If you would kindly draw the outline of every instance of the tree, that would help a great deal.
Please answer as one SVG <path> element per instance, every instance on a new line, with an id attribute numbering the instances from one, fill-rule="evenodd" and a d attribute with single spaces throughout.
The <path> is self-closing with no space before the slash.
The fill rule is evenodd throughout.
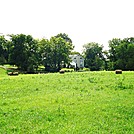
<path id="1" fill-rule="evenodd" d="M 12 46 L 10 58 L 11 63 L 19 67 L 21 70 L 29 72 L 33 72 L 36 67 L 37 69 L 38 63 L 38 48 L 37 44 L 38 44 L 36 40 L 30 35 L 19 34 L 17 35 L 11 35 L 11 44 Z"/>
<path id="2" fill-rule="evenodd" d="M 0 36 L 0 64 L 2 64 L 6 62 L 6 57 L 5 57 L 7 52 L 6 51 L 6 45 L 7 41 L 4 36 Z"/>
<path id="3" fill-rule="evenodd" d="M 85 58 L 85 67 L 90 68 L 91 71 L 95 71 L 99 70 L 104 69 L 104 60 L 103 51 L 102 53 L 103 46 L 102 46 L 97 43 L 92 42 L 87 44 L 86 43 L 83 47 L 84 49 L 83 53 Z"/>
<path id="4" fill-rule="evenodd" d="M 64 33 L 61 33 L 55 36 L 56 38 L 60 37 L 66 41 L 67 42 L 69 42 L 73 47 L 72 41 L 68 36 L 68 35 Z"/>
<path id="5" fill-rule="evenodd" d="M 110 47 L 109 52 L 109 57 L 108 58 L 110 59 L 110 63 L 108 64 L 110 64 L 109 68 L 112 70 L 115 70 L 117 67 L 116 62 L 118 58 L 117 53 L 117 48 L 120 44 L 121 43 L 121 39 L 117 38 L 115 38 L 109 41 L 109 49 Z"/>
<path id="6" fill-rule="evenodd" d="M 70 61 L 69 54 L 70 56 L 72 49 L 73 51 L 73 46 L 71 40 L 70 42 L 69 37 L 67 41 L 66 39 L 61 37 L 61 34 L 50 38 L 50 40 L 42 39 L 40 42 L 41 58 L 42 56 L 43 61 L 46 71 L 59 71 L 61 69 L 62 65 L 68 64 Z"/>
<path id="7" fill-rule="evenodd" d="M 81 55 L 80 52 L 74 51 L 70 53 L 72 54 L 70 55 Z"/>
<path id="8" fill-rule="evenodd" d="M 73 49 L 72 46 L 73 45 L 69 42 L 65 42 L 67 41 L 60 37 L 52 37 L 50 40 L 51 45 L 52 43 L 53 49 L 53 59 L 54 67 L 56 70 L 60 70 L 62 65 L 68 64 L 70 61 L 69 55 L 71 54 L 71 50 Z"/>
<path id="9" fill-rule="evenodd" d="M 119 39 L 114 39 L 110 41 L 109 42 L 109 47 L 110 47 L 109 51 L 110 55 L 109 58 L 111 63 L 113 63 L 112 66 L 113 64 L 113 69 L 119 69 L 119 68 L 123 70 L 134 70 L 134 59 L 133 61 L 134 57 L 134 38 L 132 37 L 130 38 L 124 38 L 123 40 Z"/>
<path id="10" fill-rule="evenodd" d="M 52 57 L 53 57 L 52 52 L 52 45 L 51 45 L 49 40 L 48 39 L 44 39 L 44 38 L 39 41 L 39 46 L 40 60 L 40 64 L 41 64 L 45 66 L 45 70 L 48 71 L 52 71 L 49 69 L 53 68 L 53 64 Z"/>

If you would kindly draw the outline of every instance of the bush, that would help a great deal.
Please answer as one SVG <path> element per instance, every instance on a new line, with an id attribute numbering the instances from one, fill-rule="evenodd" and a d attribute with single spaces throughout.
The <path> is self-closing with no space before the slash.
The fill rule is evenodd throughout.
<path id="1" fill-rule="evenodd" d="M 83 71 L 90 71 L 90 69 L 88 68 L 83 68 Z"/>
<path id="2" fill-rule="evenodd" d="M 63 70 L 65 72 L 73 72 L 74 70 L 75 69 L 67 68 L 63 68 L 60 70 Z"/>

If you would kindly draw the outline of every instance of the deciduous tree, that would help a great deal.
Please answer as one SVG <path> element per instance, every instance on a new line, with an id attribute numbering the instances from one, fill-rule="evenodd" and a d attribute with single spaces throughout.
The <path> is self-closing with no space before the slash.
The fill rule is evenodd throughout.
<path id="1" fill-rule="evenodd" d="M 3 35 L 1 36 L 0 37 L 0 64 L 4 64 L 6 61 L 6 53 L 7 53 L 6 49 L 6 45 L 7 41 Z"/>
<path id="2" fill-rule="evenodd" d="M 43 39 L 40 41 L 40 45 L 41 53 L 44 65 L 45 65 L 45 69 L 48 71 L 59 71 L 61 68 L 63 64 L 64 64 L 64 65 L 69 63 L 70 61 L 69 55 L 70 55 L 72 50 L 73 50 L 74 47 L 70 38 L 65 34 L 57 34 L 59 35 L 50 38 L 50 40 Z"/>
<path id="3" fill-rule="evenodd" d="M 11 42 L 12 46 L 10 58 L 11 63 L 17 65 L 21 70 L 29 72 L 33 72 L 36 67 L 37 69 L 38 61 L 38 48 L 37 44 L 38 44 L 36 40 L 30 35 L 19 34 L 17 35 L 11 35 Z"/>
<path id="4" fill-rule="evenodd" d="M 134 38 L 132 37 L 130 38 L 124 38 L 123 40 L 119 39 L 111 39 L 113 40 L 109 41 L 109 45 L 110 49 L 109 48 L 110 58 L 109 56 L 110 61 L 113 65 L 113 69 L 131 70 L 134 70 Z"/>
<path id="5" fill-rule="evenodd" d="M 85 59 L 85 67 L 91 68 L 90 69 L 90 70 L 95 71 L 99 70 L 104 69 L 104 60 L 103 51 L 102 53 L 103 46 L 101 46 L 101 45 L 97 43 L 91 42 L 92 43 L 88 43 L 83 46 L 84 50 L 83 52 Z"/>

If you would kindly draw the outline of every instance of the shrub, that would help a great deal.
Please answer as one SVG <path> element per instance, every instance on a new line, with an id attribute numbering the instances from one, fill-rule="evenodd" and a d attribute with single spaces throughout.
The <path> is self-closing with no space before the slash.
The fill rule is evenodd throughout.
<path id="1" fill-rule="evenodd" d="M 73 72 L 74 70 L 75 69 L 67 68 L 63 68 L 60 70 L 64 70 L 64 72 Z"/>
<path id="2" fill-rule="evenodd" d="M 83 71 L 90 71 L 90 69 L 88 68 L 83 68 Z"/>

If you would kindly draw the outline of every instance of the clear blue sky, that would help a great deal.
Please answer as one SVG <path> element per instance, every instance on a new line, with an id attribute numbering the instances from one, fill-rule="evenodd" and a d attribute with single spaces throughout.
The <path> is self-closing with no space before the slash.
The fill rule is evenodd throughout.
<path id="1" fill-rule="evenodd" d="M 102 44 L 107 48 L 108 44 L 108 40 L 116 37 L 118 38 L 122 38 L 134 36 L 134 19 L 133 15 L 134 11 L 134 0 L 0 0 L 0 33 L 7 34 L 17 34 L 21 33 L 26 34 L 30 34 L 36 38 L 40 38 L 44 37 L 49 39 L 50 37 L 55 35 L 59 33 L 65 33 L 69 35 L 73 42 L 76 51 L 81 51 L 84 44 L 90 42 L 96 42 Z"/>

